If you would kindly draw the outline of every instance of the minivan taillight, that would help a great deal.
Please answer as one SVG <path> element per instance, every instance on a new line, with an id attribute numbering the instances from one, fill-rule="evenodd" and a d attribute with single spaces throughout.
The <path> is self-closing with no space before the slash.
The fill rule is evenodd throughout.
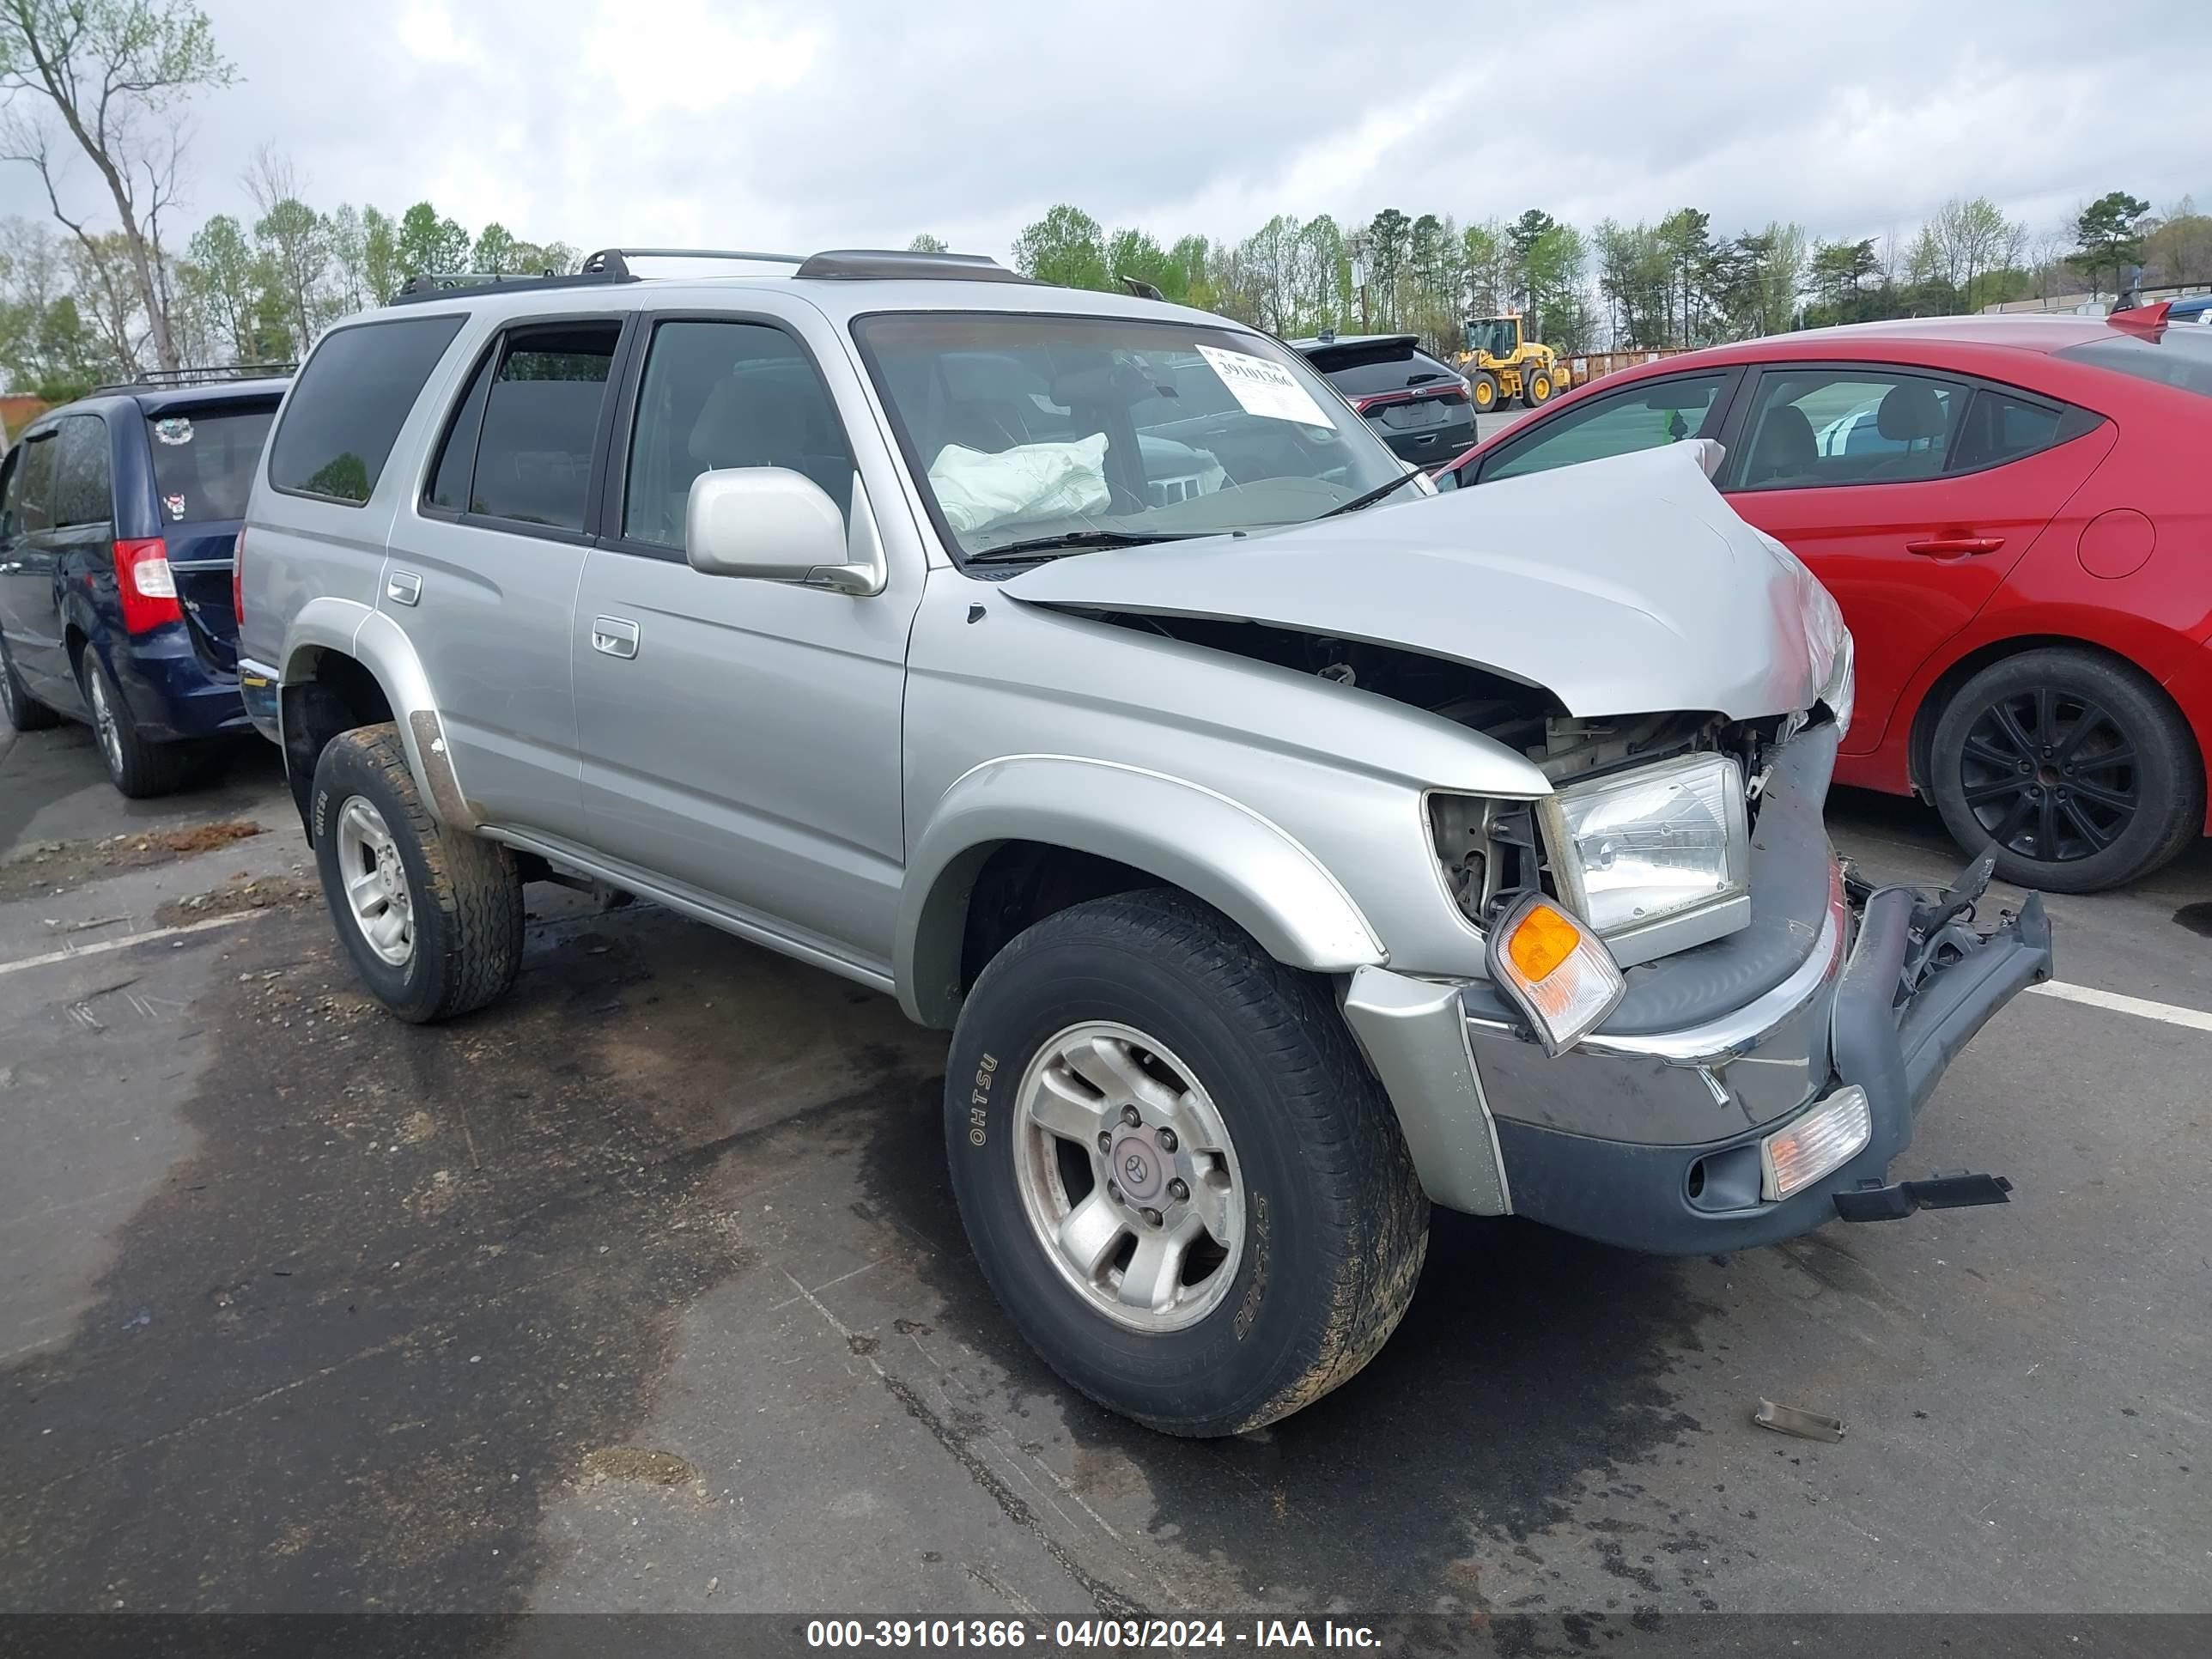
<path id="1" fill-rule="evenodd" d="M 234 626 L 242 629 L 243 617 L 242 593 L 243 588 L 243 559 L 246 544 L 246 534 L 242 526 L 236 535 L 234 544 L 234 563 L 231 586 L 231 593 Z"/>
<path id="2" fill-rule="evenodd" d="M 181 618 L 173 574 L 168 562 L 165 540 L 158 538 L 118 540 L 113 546 L 118 593 L 125 627 L 131 635 L 140 634 Z"/>

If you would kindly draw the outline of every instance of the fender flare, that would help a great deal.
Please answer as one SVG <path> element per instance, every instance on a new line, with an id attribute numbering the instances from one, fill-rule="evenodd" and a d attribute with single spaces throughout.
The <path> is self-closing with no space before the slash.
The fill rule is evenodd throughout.
<path id="1" fill-rule="evenodd" d="M 291 688 L 313 677 L 303 671 L 310 653 L 328 649 L 356 659 L 374 678 L 390 705 L 417 789 L 438 820 L 462 830 L 476 830 L 481 820 L 460 787 L 427 674 L 404 630 L 388 617 L 356 602 L 323 596 L 307 602 L 288 629 L 279 690 Z M 282 728 L 283 700 L 279 695 L 279 724 Z"/>
<path id="2" fill-rule="evenodd" d="M 1279 962 L 1311 972 L 1340 975 L 1387 962 L 1387 952 L 1355 902 L 1319 860 L 1279 825 L 1232 799 L 1197 784 L 1122 763 L 1054 755 L 1021 755 L 987 762 L 958 778 L 938 802 L 908 862 L 894 945 L 893 967 L 900 1002 L 908 1017 L 927 1026 L 949 1030 L 957 1017 L 968 906 L 975 880 L 992 853 L 1010 842 L 1035 842 L 1109 859 L 1143 870 L 1220 909 Z"/>

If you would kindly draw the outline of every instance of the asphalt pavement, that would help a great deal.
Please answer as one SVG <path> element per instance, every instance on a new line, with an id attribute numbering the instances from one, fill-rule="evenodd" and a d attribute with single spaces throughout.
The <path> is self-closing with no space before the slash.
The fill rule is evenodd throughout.
<path id="1" fill-rule="evenodd" d="M 2212 847 L 2133 892 L 2054 902 L 2061 980 L 2163 1015 L 2034 994 L 2003 1012 L 1951 1068 L 1900 1173 L 1986 1168 L 2015 1182 L 2010 1205 L 1847 1228 L 1735 1256 L 1659 1261 L 1518 1223 L 1437 1216 L 1421 1292 L 1382 1356 L 1350 1385 L 1271 1431 L 1206 1444 L 1158 1437 L 1075 1397 L 1017 1340 L 970 1260 L 945 1187 L 939 1120 L 943 1039 L 906 1025 L 892 1002 L 647 906 L 600 914 L 557 890 L 538 897 L 521 983 L 501 1008 L 438 1030 L 404 1027 L 368 1003 L 335 948 L 272 750 L 243 749 L 219 782 L 165 803 L 126 806 L 107 788 L 88 733 L 72 726 L 0 749 L 0 1610 L 784 1610 L 959 1613 L 1388 1609 L 1444 1613 L 1917 1610 L 2093 1612 L 2212 1608 L 2211 1031 L 2187 1023 L 2212 1008 Z M 1838 842 L 1874 874 L 1935 879 L 1960 862 L 1920 807 L 1846 793 L 1832 817 Z M 1751 1422 L 1762 1396 L 1845 1420 L 1839 1444 L 1779 1437 Z"/>

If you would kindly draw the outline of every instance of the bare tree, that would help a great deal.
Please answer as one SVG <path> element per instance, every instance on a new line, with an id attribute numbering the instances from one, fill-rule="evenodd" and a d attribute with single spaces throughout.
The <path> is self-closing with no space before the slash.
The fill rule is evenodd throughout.
<path id="1" fill-rule="evenodd" d="M 55 218 L 75 235 L 87 258 L 97 264 L 105 258 L 96 234 L 63 205 L 52 117 L 58 117 L 65 139 L 89 159 L 110 193 L 137 305 L 144 310 L 149 344 L 162 368 L 179 366 L 168 325 L 168 275 L 161 242 L 162 214 L 176 204 L 185 131 L 176 105 L 189 90 L 228 85 L 234 71 L 216 48 L 209 20 L 187 0 L 0 0 L 0 96 L 8 105 L 0 135 L 0 156 L 27 162 L 38 171 Z"/>

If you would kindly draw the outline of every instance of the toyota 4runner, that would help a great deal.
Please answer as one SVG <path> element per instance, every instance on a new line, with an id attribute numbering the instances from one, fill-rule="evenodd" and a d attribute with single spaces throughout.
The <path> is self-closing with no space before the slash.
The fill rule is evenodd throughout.
<path id="1" fill-rule="evenodd" d="M 1378 1351 L 1413 1294 L 1431 1205 L 1534 1220 L 1644 1252 L 1709 1252 L 2007 1193 L 1988 1174 L 1887 1182 L 1944 1066 L 1996 1008 L 2051 969 L 2050 929 L 2036 900 L 1985 932 L 1972 925 L 1986 864 L 1942 894 L 1859 884 L 1832 854 L 1821 808 L 1852 696 L 1852 646 L 1832 599 L 1785 550 L 1738 520 L 1706 482 L 1711 448 L 1692 443 L 1439 497 L 1293 351 L 1238 324 L 1162 303 L 1042 286 L 962 256 L 820 253 L 775 275 L 645 282 L 612 250 L 570 278 L 434 282 L 323 337 L 280 410 L 240 540 L 241 679 L 255 723 L 282 747 L 339 936 L 370 990 L 403 1019 L 435 1021 L 492 1003 L 516 976 L 529 879 L 635 894 L 884 992 L 951 1038 L 944 1126 L 955 1192 L 980 1266 L 1017 1327 L 1077 1388 L 1159 1430 L 1210 1436 L 1264 1425 L 1342 1383 Z"/>

